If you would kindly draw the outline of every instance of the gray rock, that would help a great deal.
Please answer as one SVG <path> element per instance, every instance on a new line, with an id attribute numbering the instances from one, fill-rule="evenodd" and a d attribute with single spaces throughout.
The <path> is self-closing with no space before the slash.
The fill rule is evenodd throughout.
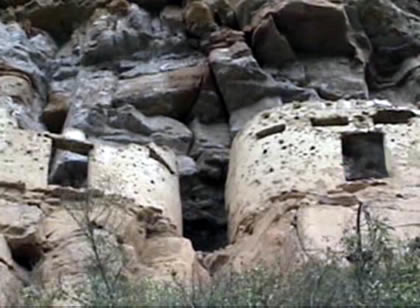
<path id="1" fill-rule="evenodd" d="M 210 63 L 216 79 L 219 88 L 223 96 L 227 108 L 229 112 L 242 107 L 251 105 L 265 96 L 274 96 L 279 94 L 276 84 L 272 78 L 260 68 L 257 62 L 252 56 L 252 52 L 246 44 L 238 41 L 229 48 L 224 48 L 214 49 L 209 56 Z"/>
<path id="2" fill-rule="evenodd" d="M 195 158 L 197 158 L 204 152 L 215 149 L 229 149 L 231 141 L 229 131 L 229 126 L 225 123 L 203 124 L 196 118 L 190 125 L 191 130 L 194 134 L 194 143 L 190 152 L 190 155 Z"/>
<path id="3" fill-rule="evenodd" d="M 294 50 L 306 53 L 315 53 L 319 55 L 338 56 L 351 56 L 355 53 L 355 48 L 352 43 L 349 33 L 350 30 L 344 10 L 342 5 L 332 3 L 328 1 L 322 1 L 324 5 L 318 5 L 318 3 L 312 3 L 304 0 L 294 1 L 285 1 L 284 5 L 280 6 L 274 1 L 272 7 L 274 11 L 273 17 L 279 31 L 286 36 L 290 44 Z"/>
<path id="4" fill-rule="evenodd" d="M 117 83 L 117 77 L 110 71 L 105 70 L 103 71 L 86 69 L 80 71 L 75 82 L 75 88 L 72 94 L 71 100 L 71 104 L 64 128 L 73 127 L 85 130 L 89 125 L 94 124 L 87 121 L 89 110 L 94 107 L 109 108 L 112 106 L 112 94 L 115 90 Z M 100 126 L 94 129 L 100 129 Z"/>
<path id="5" fill-rule="evenodd" d="M 191 177 L 192 176 L 197 175 L 198 171 L 196 164 L 193 158 L 190 157 L 185 155 L 180 155 L 182 156 L 177 156 L 177 166 L 178 172 L 181 178 Z"/>
<path id="6" fill-rule="evenodd" d="M 232 138 L 245 126 L 247 122 L 251 120 L 255 115 L 264 110 L 270 109 L 282 105 L 281 99 L 277 98 L 267 98 L 261 100 L 255 104 L 250 106 L 247 106 L 232 112 L 229 121 L 230 127 L 230 131 Z"/>
<path id="7" fill-rule="evenodd" d="M 404 65 L 404 60 L 417 56 L 420 50 L 420 17 L 403 10 L 404 6 L 398 8 L 398 4 L 402 1 L 380 0 L 367 1 L 365 0 L 351 2 L 352 6 L 357 9 L 359 20 L 365 31 L 372 45 L 374 53 L 371 58 L 370 69 L 369 71 L 372 85 L 375 88 L 386 86 L 387 80 L 383 81 L 381 77 L 388 76 L 400 69 L 399 65 Z"/>
<path id="8" fill-rule="evenodd" d="M 131 79 L 143 75 L 147 75 L 172 71 L 188 67 L 203 65 L 207 65 L 207 58 L 202 53 L 191 50 L 177 53 L 171 53 L 163 55 L 156 55 L 155 57 L 144 59 L 138 59 L 122 60 L 117 63 L 120 79 Z"/>
<path id="9" fill-rule="evenodd" d="M 325 57 L 321 58 L 306 58 L 301 60 L 304 63 L 308 82 L 307 86 L 316 89 L 321 97 L 328 100 L 347 99 L 356 98 L 363 99 L 367 99 L 369 95 L 367 85 L 365 81 L 365 75 L 364 66 L 356 61 L 342 57 L 338 58 L 334 57 Z"/>
<path id="10" fill-rule="evenodd" d="M 419 3 L 415 1 L 405 0 L 398 0 L 393 2 L 398 7 L 410 13 L 420 16 L 420 5 Z"/>
<path id="11" fill-rule="evenodd" d="M 71 102 L 64 125 L 63 130 L 64 135 L 77 140 L 84 140 L 88 138 L 90 133 L 101 132 L 105 129 L 104 125 L 99 121 L 92 121 L 92 111 L 94 108 L 109 108 L 111 105 L 112 92 L 114 91 L 117 80 L 116 76 L 110 71 L 101 71 L 81 70 L 75 81 L 74 88 L 70 98 Z M 85 184 L 87 173 L 87 165 L 88 157 L 67 151 L 56 151 L 51 167 L 50 180 L 51 183 L 69 186 L 79 187 Z"/>
<path id="12" fill-rule="evenodd" d="M 54 56 L 56 49 L 55 43 L 44 33 L 39 33 L 32 37 L 28 37 L 27 33 L 16 23 L 12 23 L 7 25 L 0 23 L 0 75 L 3 79 L 2 89 L 0 95 L 5 96 L 11 96 L 16 113 L 18 117 L 20 127 L 42 130 L 43 126 L 39 121 L 40 116 L 47 99 L 48 85 L 46 74 L 48 67 L 48 59 Z"/>
<path id="13" fill-rule="evenodd" d="M 170 33 L 185 33 L 186 30 L 183 18 L 183 10 L 181 7 L 173 5 L 166 5 L 160 13 L 160 19 L 165 26 L 172 32 Z"/>
<path id="14" fill-rule="evenodd" d="M 34 0 L 30 1 L 26 1 L 26 4 L 16 7 L 16 13 L 21 19 L 25 18 L 29 20 L 32 26 L 38 28 L 42 29 L 48 32 L 56 39 L 60 41 L 65 41 L 69 37 L 76 26 L 90 16 L 94 9 L 100 4 L 106 2 L 103 0 Z"/>
<path id="15" fill-rule="evenodd" d="M 281 67 L 289 62 L 296 60 L 296 56 L 287 39 L 284 35 L 279 32 L 274 22 L 273 18 L 270 16 L 263 20 L 253 33 L 252 38 L 252 47 L 254 51 L 255 57 L 262 67 Z"/>
<path id="16" fill-rule="evenodd" d="M 132 105 L 147 116 L 160 115 L 178 118 L 184 118 L 190 111 L 197 98 L 202 78 L 206 72 L 207 66 L 197 66 L 184 68 L 168 72 L 142 76 L 136 78 L 124 80 L 120 80 L 113 101 L 113 105 L 119 107 L 127 104 Z"/>
<path id="17" fill-rule="evenodd" d="M 293 84 L 299 87 L 305 87 L 307 84 L 307 78 L 306 74 L 305 67 L 299 60 L 294 62 L 289 62 L 281 66 L 281 68 L 274 68 L 272 67 L 268 68 L 264 68 L 266 72 L 270 74 L 277 81 L 288 82 Z"/>
<path id="18" fill-rule="evenodd" d="M 185 125 L 180 122 L 170 118 L 162 116 L 148 117 L 128 105 L 117 109 L 108 110 L 108 121 L 109 129 L 107 129 L 109 134 L 104 133 L 98 136 L 104 140 L 123 142 L 124 138 L 129 142 L 143 144 L 153 142 L 159 145 L 164 145 L 170 147 L 176 154 L 187 154 L 193 139 L 192 133 Z"/>
<path id="19" fill-rule="evenodd" d="M 219 181 L 223 183 L 227 173 L 227 169 L 229 161 L 229 149 L 225 148 L 226 149 L 213 149 L 202 152 L 197 161 L 197 166 L 199 171 L 199 175 L 203 178 L 218 182 Z"/>
<path id="20" fill-rule="evenodd" d="M 257 62 L 253 57 L 249 48 L 245 43 L 237 42 L 228 48 L 221 48 L 213 50 L 210 55 L 210 62 L 219 88 L 223 96 L 224 101 L 231 118 L 231 130 L 234 134 L 255 114 L 267 108 L 278 106 L 282 101 L 286 102 L 295 101 L 304 101 L 314 99 L 319 99 L 317 93 L 313 90 L 299 87 L 288 81 L 281 82 L 276 80 L 259 66 Z"/>
<path id="21" fill-rule="evenodd" d="M 410 47 L 412 47 L 411 53 L 414 54 L 419 45 L 420 34 L 420 20 L 417 16 L 413 15 L 408 12 L 403 10 L 395 4 L 400 1 L 382 0 L 361 0 L 355 1 L 358 11 L 360 21 L 364 28 L 372 44 L 380 54 L 389 52 L 396 56 L 402 53 L 410 51 Z"/>
<path id="22" fill-rule="evenodd" d="M 287 101 L 298 100 L 306 100 L 317 96 L 315 92 L 308 89 L 299 88 L 288 82 L 279 82 L 261 68 L 255 59 L 252 55 L 250 50 L 246 44 L 241 42 L 237 42 L 229 48 L 222 48 L 213 50 L 210 55 L 210 62 L 218 84 L 224 99 L 227 109 L 231 113 L 235 110 L 250 106 L 265 98 L 273 97 Z"/>
<path id="23" fill-rule="evenodd" d="M 9 105 L 17 119 L 21 128 L 40 130 L 44 130 L 44 126 L 40 122 L 40 118 L 42 111 L 47 99 L 47 94 L 48 84 L 46 74 L 48 70 L 49 59 L 55 56 L 57 48 L 55 44 L 47 34 L 42 32 L 30 36 L 16 23 L 5 25 L 0 22 L 0 77 L 2 81 L 0 96 L 10 96 L 12 100 Z"/>
<path id="24" fill-rule="evenodd" d="M 172 0 L 134 0 L 132 1 L 136 3 L 140 6 L 145 8 L 149 10 L 160 10 L 162 9 L 173 2 Z"/>
<path id="25" fill-rule="evenodd" d="M 403 83 L 402 83 L 397 87 L 390 87 L 376 91 L 372 91 L 372 96 L 379 99 L 383 99 L 392 102 L 393 105 L 406 105 L 411 104 L 418 107 L 420 106 L 420 87 L 419 89 L 420 81 L 420 68 L 414 68 L 405 78 Z"/>
<path id="26" fill-rule="evenodd" d="M 160 17 L 155 17 L 150 13 L 132 3 L 123 15 L 115 15 L 104 9 L 97 9 L 88 22 L 77 30 L 79 35 L 73 37 L 74 45 L 80 46 L 82 58 L 82 62 L 87 65 L 95 64 L 108 61 L 117 61 L 125 58 L 130 57 L 136 60 L 148 61 L 158 57 L 170 54 L 178 54 L 189 50 L 185 29 L 179 25 L 179 20 L 178 11 L 167 9 L 163 11 Z"/>
<path id="27" fill-rule="evenodd" d="M 227 0 L 204 0 L 204 1 L 211 9 L 214 15 L 216 20 L 220 26 L 232 28 L 237 28 L 237 23 L 235 13 L 232 6 L 231 1 Z"/>
<path id="28" fill-rule="evenodd" d="M 208 124 L 218 122 L 225 122 L 228 116 L 225 107 L 224 103 L 216 87 L 214 79 L 211 73 L 209 71 L 203 78 L 203 80 L 197 100 L 192 110 L 192 117 L 198 119 L 202 123 L 206 123 Z"/>
<path id="29" fill-rule="evenodd" d="M 196 119 L 191 123 L 190 127 L 194 135 L 194 143 L 189 154 L 197 160 L 197 164 L 199 175 L 203 178 L 209 179 L 217 181 L 221 180 L 225 177 L 228 162 L 230 143 L 231 145 L 231 140 L 229 132 L 229 126 L 225 123 L 203 124 Z"/>

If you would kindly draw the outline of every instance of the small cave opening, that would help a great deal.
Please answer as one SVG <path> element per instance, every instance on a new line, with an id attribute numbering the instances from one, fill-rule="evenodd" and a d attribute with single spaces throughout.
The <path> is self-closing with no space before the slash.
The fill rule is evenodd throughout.
<path id="1" fill-rule="evenodd" d="M 38 245 L 30 243 L 26 244 L 22 244 L 15 247 L 11 247 L 11 251 L 13 260 L 20 266 L 24 269 L 31 272 L 40 261 L 43 255 L 42 249 Z"/>
<path id="2" fill-rule="evenodd" d="M 342 153 L 346 181 L 350 181 L 373 178 L 384 178 L 389 176 L 386 165 L 384 146 L 384 137 L 383 133 L 377 132 L 370 132 L 366 133 L 359 133 L 343 134 L 341 137 Z"/>
<path id="3" fill-rule="evenodd" d="M 181 191 L 183 211 L 183 236 L 192 242 L 193 247 L 196 251 L 211 252 L 225 247 L 228 243 L 227 216 L 227 212 L 225 208 L 224 189 L 224 181 L 217 182 L 206 180 L 198 176 L 194 176 L 181 179 Z"/>
<path id="4" fill-rule="evenodd" d="M 185 219 L 183 220 L 184 226 L 184 237 L 185 237 L 191 240 L 193 247 L 196 251 L 200 251 L 209 252 L 215 251 L 226 246 L 228 242 L 227 231 L 227 223 L 219 223 L 216 221 L 210 219 L 200 218 L 202 219 L 191 220 Z"/>

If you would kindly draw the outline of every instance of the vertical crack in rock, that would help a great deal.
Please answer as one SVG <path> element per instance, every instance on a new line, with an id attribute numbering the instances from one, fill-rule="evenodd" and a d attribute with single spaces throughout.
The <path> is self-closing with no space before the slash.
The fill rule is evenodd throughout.
<path id="1" fill-rule="evenodd" d="M 297 222 L 299 213 L 299 209 L 298 207 L 295 211 L 295 214 L 293 218 L 292 225 L 294 231 L 297 239 L 298 245 L 300 250 L 306 258 L 311 259 L 311 256 L 305 248 L 304 241 L 302 237 L 302 235 L 299 229 L 298 223 Z"/>
<path id="2" fill-rule="evenodd" d="M 150 146 L 148 147 L 149 151 L 149 157 L 153 159 L 160 163 L 165 168 L 173 175 L 176 174 L 175 170 L 173 170 L 173 169 L 159 153 L 152 147 Z"/>
<path id="3" fill-rule="evenodd" d="M 184 237 L 190 239 L 195 250 L 209 252 L 217 250 L 224 247 L 228 243 L 227 232 L 227 213 L 225 207 L 224 193 L 225 189 L 226 168 L 227 162 L 224 154 L 207 148 L 200 156 L 197 160 L 186 156 L 178 159 L 178 163 L 180 175 L 181 196 L 183 205 L 183 215 Z M 197 150 L 198 146 L 196 143 L 193 149 Z"/>
<path id="4" fill-rule="evenodd" d="M 192 243 L 195 250 L 198 251 L 210 252 L 215 251 L 226 246 L 227 244 L 227 223 L 220 223 L 210 218 L 205 218 L 193 220 L 190 221 L 184 218 L 184 237 L 190 239 Z"/>
<path id="5" fill-rule="evenodd" d="M 217 250 L 224 247 L 228 243 L 227 230 L 227 215 L 224 203 L 224 185 L 212 182 L 202 178 L 198 174 L 191 176 L 185 176 L 181 178 L 181 193 L 183 204 L 183 215 L 184 237 L 190 239 L 195 250 L 209 252 Z"/>

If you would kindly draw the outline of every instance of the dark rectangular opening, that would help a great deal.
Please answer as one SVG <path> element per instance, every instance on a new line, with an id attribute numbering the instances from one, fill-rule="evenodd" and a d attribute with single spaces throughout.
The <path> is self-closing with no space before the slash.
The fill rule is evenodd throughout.
<path id="1" fill-rule="evenodd" d="M 409 123 L 410 119 L 416 116 L 415 113 L 409 110 L 381 110 L 376 112 L 373 116 L 373 120 L 374 124 L 405 124 Z"/>
<path id="2" fill-rule="evenodd" d="M 363 133 L 343 134 L 341 138 L 343 161 L 345 172 L 345 178 L 349 181 L 372 178 L 383 178 L 389 176 L 386 166 L 385 160 L 384 141 L 384 134 L 377 132 L 371 132 L 367 133 Z"/>
<path id="3" fill-rule="evenodd" d="M 257 139 L 262 139 L 269 136 L 276 134 L 282 133 L 284 132 L 286 128 L 285 124 L 278 124 L 267 128 L 265 128 L 257 132 L 256 135 Z"/>
<path id="4" fill-rule="evenodd" d="M 345 126 L 349 124 L 349 121 L 347 117 L 335 116 L 334 117 L 316 118 L 312 118 L 310 119 L 312 126 L 316 127 L 317 126 Z"/>
<path id="5" fill-rule="evenodd" d="M 49 166 L 49 176 L 48 183 L 54 185 L 64 186 L 76 188 L 82 188 L 87 186 L 89 158 L 89 153 L 93 147 L 93 145 L 87 141 L 68 138 L 60 135 L 50 134 L 47 135 L 53 139 L 53 149 Z"/>

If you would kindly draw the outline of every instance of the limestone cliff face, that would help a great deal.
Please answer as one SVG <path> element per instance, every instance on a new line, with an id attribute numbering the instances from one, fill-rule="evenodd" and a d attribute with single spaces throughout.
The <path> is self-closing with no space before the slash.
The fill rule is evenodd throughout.
<path id="1" fill-rule="evenodd" d="M 339 239 L 344 231 L 354 227 L 356 211 L 362 204 L 366 212 L 388 217 L 397 237 L 417 237 L 419 219 L 416 206 L 419 168 L 418 127 L 420 27 L 420 5 L 406 0 L 117 0 L 0 0 L 0 208 L 0 305 L 16 303 L 15 290 L 36 278 L 46 285 L 61 281 L 76 282 L 84 277 L 84 265 L 89 256 L 88 244 L 80 233 L 80 227 L 69 212 L 83 215 L 86 204 L 101 209 L 91 222 L 131 258 L 124 271 L 127 277 L 149 276 L 158 279 L 170 279 L 174 273 L 188 281 L 195 275 L 204 280 L 227 265 L 240 270 L 262 262 L 281 262 L 285 267 L 329 249 L 340 251 Z"/>

